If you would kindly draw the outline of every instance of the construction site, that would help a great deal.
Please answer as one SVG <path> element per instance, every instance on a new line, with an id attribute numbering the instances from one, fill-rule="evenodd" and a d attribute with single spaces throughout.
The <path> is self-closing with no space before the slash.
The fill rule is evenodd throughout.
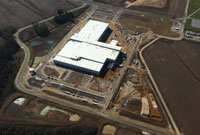
<path id="1" fill-rule="evenodd" d="M 124 79 L 120 86 L 120 89 L 118 95 L 117 95 L 115 100 L 112 104 L 112 108 L 119 112 L 119 115 L 125 116 L 131 118 L 136 118 L 136 120 L 138 116 L 140 116 L 145 119 L 145 118 L 158 122 L 163 122 L 163 116 L 162 116 L 160 108 L 158 106 L 153 93 L 153 89 L 147 75 L 147 71 L 139 66 L 139 62 L 134 59 L 133 64 L 128 69 Z"/>
<path id="2" fill-rule="evenodd" d="M 127 117 L 133 119 L 138 119 L 146 122 L 153 123 L 157 125 L 166 126 L 162 113 L 156 100 L 153 93 L 153 89 L 150 82 L 145 68 L 141 62 L 137 53 L 141 46 L 147 43 L 156 37 L 152 36 L 148 36 L 148 32 L 141 35 L 141 32 L 128 31 L 124 30 L 120 24 L 109 23 L 109 27 L 112 31 L 106 39 L 105 43 L 109 43 L 113 40 L 118 41 L 118 46 L 121 47 L 121 52 L 125 55 L 120 56 L 120 65 L 115 68 L 115 70 L 107 70 L 103 76 L 97 76 L 68 68 L 61 66 L 56 66 L 50 57 L 44 64 L 39 66 L 37 71 L 37 75 L 39 74 L 41 79 L 37 78 L 29 78 L 35 80 L 27 84 L 29 86 L 34 86 L 35 88 L 42 89 L 43 93 L 60 98 L 66 100 L 90 107 L 98 109 L 105 108 L 103 109 L 114 110 L 119 116 Z M 136 52 L 135 54 L 131 53 L 134 43 Z M 109 102 L 113 99 L 115 99 L 114 102 Z M 48 81 L 43 81 L 46 77 Z"/>
<path id="3" fill-rule="evenodd" d="M 83 21 L 72 28 L 72 29 L 55 47 L 36 67 L 32 68 L 25 74 L 24 79 L 28 78 L 25 84 L 26 88 L 36 93 L 43 97 L 45 96 L 57 99 L 62 103 L 69 102 L 82 107 L 87 107 L 88 112 L 91 109 L 98 112 L 105 112 L 124 119 L 132 120 L 136 120 L 162 127 L 168 127 L 168 124 L 160 106 L 160 103 L 156 99 L 153 87 L 149 78 L 145 67 L 141 61 L 138 53 L 143 46 L 156 38 L 149 29 L 140 28 L 132 30 L 128 30 L 117 20 L 120 19 L 121 12 L 114 9 L 110 9 L 101 7 L 98 7 L 90 11 L 93 11 L 87 19 L 84 15 L 80 18 Z M 115 131 L 112 127 L 112 133 Z M 100 16 L 104 13 L 104 17 Z M 105 132 L 111 132 L 106 130 Z"/>
<path id="4" fill-rule="evenodd" d="M 0 133 L 19 133 L 18 129 L 28 135 L 29 133 L 34 135 L 42 133 L 46 134 L 99 135 L 150 135 L 157 134 L 167 135 L 198 134 L 198 100 L 199 77 L 198 58 L 199 43 L 190 37 L 199 35 L 191 31 L 183 31 L 187 24 L 187 19 L 199 10 L 188 16 L 190 1 L 184 0 L 72 0 L 68 0 L 60 1 L 56 4 L 54 0 L 47 0 L 47 2 L 33 2 L 33 0 L 18 0 L 15 2 L 2 2 L 2 4 L 12 7 L 12 3 L 17 3 L 18 7 L 23 7 L 16 15 L 23 10 L 30 11 L 26 13 L 23 12 L 24 15 L 33 14 L 32 22 L 36 22 L 31 24 L 27 18 L 24 24 L 18 17 L 16 24 L 16 31 L 14 28 L 10 38 L 13 40 L 13 44 L 21 51 L 18 55 L 16 47 L 16 56 L 8 57 L 11 51 L 3 47 L 2 52 L 3 60 L 7 65 L 3 68 L 6 72 L 1 75 L 3 92 L 0 113 L 0 129 L 3 129 Z M 0 39 L 3 45 L 7 45 L 7 34 L 6 31 L 2 30 Z M 51 8 L 41 7 L 49 2 L 51 7 L 56 7 L 50 12 Z M 38 31 L 44 27 L 44 32 L 43 34 Z M 10 62 L 5 62 L 8 58 Z M 11 87 L 10 82 L 14 82 Z"/>
<path id="5" fill-rule="evenodd" d="M 77 100 L 82 103 L 100 107 L 107 108 L 110 101 L 117 88 L 118 82 L 120 80 L 124 65 L 126 64 L 126 59 L 131 56 L 130 54 L 133 47 L 132 45 L 135 44 L 138 37 L 135 37 L 133 32 L 124 31 L 119 24 L 108 23 L 109 31 L 104 38 L 104 44 L 108 44 L 113 41 L 117 41 L 117 45 L 116 47 L 120 48 L 120 52 L 117 57 L 116 61 L 114 63 L 104 65 L 101 71 L 100 75 L 97 76 L 93 74 L 93 70 L 91 73 L 85 73 L 85 70 L 81 71 L 74 70 L 73 67 L 68 68 L 61 66 L 55 64 L 52 60 L 54 56 L 50 56 L 41 64 L 35 69 L 38 77 L 31 77 L 28 81 L 27 85 L 28 87 L 32 86 L 39 89 L 43 89 L 43 92 L 48 94 L 61 96 L 65 98 L 70 98 L 73 100 Z M 86 23 L 83 23 L 83 26 L 80 26 L 81 29 Z M 77 32 L 81 31 L 79 29 Z"/>

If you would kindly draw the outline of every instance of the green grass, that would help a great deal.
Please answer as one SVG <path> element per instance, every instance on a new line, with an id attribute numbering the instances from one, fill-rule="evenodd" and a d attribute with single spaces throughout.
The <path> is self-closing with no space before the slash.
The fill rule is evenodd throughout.
<path id="1" fill-rule="evenodd" d="M 195 11 L 199 8 L 200 8 L 200 1 L 198 0 L 190 0 L 188 12 L 188 16 L 189 15 Z"/>
<path id="2" fill-rule="evenodd" d="M 197 12 L 193 15 L 190 17 L 196 19 L 200 19 L 200 11 Z"/>
<path id="3" fill-rule="evenodd" d="M 200 29 L 198 28 L 191 27 L 193 26 L 191 24 L 192 20 L 193 19 L 187 19 L 185 26 L 185 30 L 189 30 L 193 31 L 200 32 Z"/>

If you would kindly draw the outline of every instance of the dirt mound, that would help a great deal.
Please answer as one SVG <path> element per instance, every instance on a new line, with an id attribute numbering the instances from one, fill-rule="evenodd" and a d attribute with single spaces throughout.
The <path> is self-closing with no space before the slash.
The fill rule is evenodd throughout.
<path id="1" fill-rule="evenodd" d="M 125 1 L 125 5 L 127 5 L 124 7 L 128 8 L 132 6 L 146 6 L 160 8 L 164 8 L 167 4 L 167 0 L 137 0 L 133 2 L 132 2 L 128 0 L 129 1 Z"/>

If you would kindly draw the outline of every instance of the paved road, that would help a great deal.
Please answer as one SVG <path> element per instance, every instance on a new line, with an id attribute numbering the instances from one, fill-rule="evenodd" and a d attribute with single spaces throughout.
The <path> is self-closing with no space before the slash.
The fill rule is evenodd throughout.
<path id="1" fill-rule="evenodd" d="M 106 118 L 106 119 L 120 123 L 124 124 L 125 125 L 130 126 L 146 131 L 157 134 L 165 135 L 174 134 L 173 132 L 161 127 L 153 125 L 136 120 L 131 120 L 127 118 L 123 117 L 121 117 L 118 115 L 112 115 L 108 112 L 105 112 L 103 113 L 98 110 L 93 109 L 85 106 L 81 106 L 81 105 L 64 100 L 54 97 L 47 95 L 41 92 L 37 92 L 29 90 L 25 88 L 24 87 L 22 83 L 22 78 L 24 74 L 27 70 L 30 57 L 30 53 L 28 47 L 23 43 L 19 37 L 19 33 L 25 29 L 26 29 L 32 26 L 31 25 L 27 26 L 18 30 L 15 34 L 16 40 L 17 42 L 24 51 L 25 52 L 25 56 L 24 60 L 16 77 L 15 82 L 16 87 L 21 91 L 28 94 L 44 99 L 51 102 L 55 102 L 64 106 L 74 109 L 89 113 L 90 114 L 95 115 Z M 47 18 L 46 20 L 42 20 L 44 21 L 48 20 Z"/>

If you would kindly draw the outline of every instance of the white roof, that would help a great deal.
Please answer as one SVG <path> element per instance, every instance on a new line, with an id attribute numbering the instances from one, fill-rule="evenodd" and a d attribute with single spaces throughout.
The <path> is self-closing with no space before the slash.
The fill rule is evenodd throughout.
<path id="1" fill-rule="evenodd" d="M 117 41 L 112 41 L 111 44 L 104 43 L 97 41 L 101 36 L 106 29 L 107 29 L 108 25 L 107 23 L 104 23 L 90 20 L 81 31 L 70 38 L 71 39 L 57 55 L 54 59 L 55 60 L 64 63 L 83 68 L 92 70 L 98 72 L 100 72 L 106 60 L 106 59 L 110 59 L 114 61 L 116 60 L 118 56 L 121 49 L 121 47 L 117 46 Z M 89 27 L 91 26 L 92 28 Z"/>
<path id="2" fill-rule="evenodd" d="M 108 27 L 110 25 L 107 23 L 102 22 L 91 20 L 89 20 L 87 24 L 83 27 L 79 33 L 77 34 L 81 35 L 79 36 L 87 40 L 90 39 L 91 41 L 91 39 L 95 41 L 98 41 L 101 36 Z"/>
<path id="3" fill-rule="evenodd" d="M 121 47 L 117 46 L 118 41 L 114 40 L 112 40 L 110 44 L 105 43 L 93 40 L 87 39 L 86 39 L 82 37 L 81 36 L 80 34 L 76 34 L 69 39 L 74 40 L 79 42 L 83 42 L 95 45 L 95 46 L 99 46 L 104 48 L 120 51 L 121 49 Z"/>

